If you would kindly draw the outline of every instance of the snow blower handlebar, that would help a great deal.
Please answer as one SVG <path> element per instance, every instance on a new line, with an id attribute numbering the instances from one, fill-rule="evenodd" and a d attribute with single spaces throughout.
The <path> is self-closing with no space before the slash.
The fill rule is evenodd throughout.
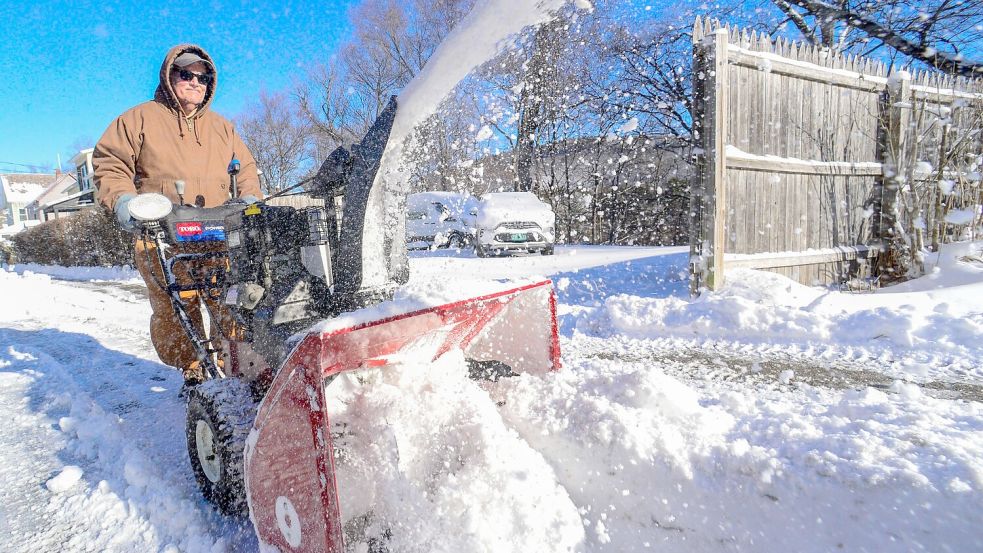
<path id="1" fill-rule="evenodd" d="M 206 273 L 204 267 L 214 266 L 214 260 L 227 258 L 228 254 L 221 249 L 217 250 L 169 254 L 170 246 L 188 243 L 221 243 L 225 241 L 224 220 L 228 215 L 244 210 L 243 204 L 232 204 L 211 208 L 201 208 L 173 204 L 163 195 L 150 193 L 139 195 L 130 202 L 129 210 L 138 223 L 143 241 L 153 244 L 153 248 L 143 248 L 148 258 L 153 250 L 154 259 L 148 259 L 148 264 L 159 268 L 163 278 L 155 283 L 167 293 L 173 309 L 195 352 L 196 357 L 206 379 L 220 378 L 226 376 L 215 357 L 220 351 L 214 338 L 210 338 L 198 330 L 182 294 L 192 291 L 207 297 L 219 297 L 225 292 L 226 282 L 224 271 L 212 270 Z M 207 302 L 200 302 L 214 321 L 219 315 L 213 312 Z M 176 186 L 179 195 L 183 195 L 183 181 L 177 181 Z M 178 278 L 178 266 L 189 278 Z"/>

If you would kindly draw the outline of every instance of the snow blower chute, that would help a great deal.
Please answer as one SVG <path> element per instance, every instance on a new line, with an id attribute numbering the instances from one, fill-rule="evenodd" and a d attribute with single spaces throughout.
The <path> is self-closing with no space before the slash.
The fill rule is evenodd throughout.
<path id="1" fill-rule="evenodd" d="M 404 233 L 405 192 L 376 177 L 397 110 L 394 97 L 359 145 L 334 150 L 314 178 L 311 196 L 324 199 L 326 205 L 299 209 L 262 202 L 250 205 L 234 204 L 207 209 L 171 205 L 161 195 L 141 194 L 131 202 L 131 213 L 143 222 L 144 235 L 157 242 L 158 257 L 172 301 L 209 380 L 189 391 L 187 435 L 191 463 L 204 496 L 229 515 L 248 509 L 261 543 L 284 550 L 343 552 L 340 503 L 346 491 L 337 489 L 325 385 L 342 372 L 382 367 L 403 354 L 434 359 L 453 349 L 462 349 L 469 366 L 510 373 L 553 371 L 560 367 L 555 298 L 550 280 L 500 288 L 482 295 L 431 306 L 393 298 L 398 287 L 409 279 Z M 222 299 L 235 318 L 234 330 L 216 337 L 198 331 L 182 294 L 192 289 L 208 297 Z M 226 250 L 167 255 L 168 245 L 208 241 L 225 242 Z M 207 260 L 213 267 L 216 256 L 228 258 L 225 272 L 196 270 Z M 334 199 L 344 197 L 339 211 Z"/>

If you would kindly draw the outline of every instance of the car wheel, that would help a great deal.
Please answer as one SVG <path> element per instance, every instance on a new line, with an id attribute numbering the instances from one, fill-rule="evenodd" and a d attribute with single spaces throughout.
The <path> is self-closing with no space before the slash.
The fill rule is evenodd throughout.
<path id="1" fill-rule="evenodd" d="M 541 255 L 547 256 L 548 255 L 553 255 L 554 253 L 554 246 L 549 246 L 545 248 L 544 248 L 540 251 Z"/>
<path id="2" fill-rule="evenodd" d="M 205 499 L 214 504 L 224 515 L 242 515 L 246 513 L 247 507 L 244 479 L 244 469 L 243 454 L 245 443 L 253 424 L 257 407 L 248 384 L 236 378 L 212 379 L 192 389 L 188 398 L 186 435 L 190 461 L 197 482 Z"/>
<path id="3" fill-rule="evenodd" d="M 486 257 L 488 255 L 487 254 L 484 249 L 480 243 L 476 243 L 475 246 L 475 253 L 477 257 L 482 258 Z"/>
<path id="4" fill-rule="evenodd" d="M 452 249 L 460 250 L 466 246 L 465 241 L 461 234 L 457 233 L 452 233 L 449 237 L 445 247 Z"/>

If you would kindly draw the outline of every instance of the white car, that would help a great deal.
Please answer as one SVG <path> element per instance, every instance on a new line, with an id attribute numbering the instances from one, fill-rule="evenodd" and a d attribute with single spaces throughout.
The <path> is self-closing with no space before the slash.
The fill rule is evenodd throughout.
<path id="1" fill-rule="evenodd" d="M 483 194 L 475 212 L 475 253 L 480 257 L 520 252 L 539 253 L 543 255 L 552 255 L 554 251 L 555 231 L 555 215 L 550 206 L 530 192 L 500 192 Z"/>
<path id="2" fill-rule="evenodd" d="M 407 202 L 406 238 L 408 248 L 417 249 L 445 248 L 449 247 L 460 248 L 471 244 L 474 233 L 473 213 L 478 200 L 468 193 L 444 192 L 422 192 L 408 195 Z"/>

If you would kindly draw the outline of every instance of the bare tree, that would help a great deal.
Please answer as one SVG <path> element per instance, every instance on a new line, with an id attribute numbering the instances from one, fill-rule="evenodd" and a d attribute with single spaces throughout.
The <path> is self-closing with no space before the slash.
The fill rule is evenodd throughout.
<path id="1" fill-rule="evenodd" d="M 415 0 L 411 2 L 399 2 L 395 0 L 365 0 L 352 11 L 351 18 L 354 30 L 352 38 L 343 46 L 339 55 L 326 64 L 316 64 L 309 71 L 305 82 L 296 87 L 294 94 L 300 111 L 311 126 L 315 146 L 312 158 L 319 161 L 338 145 L 350 142 L 363 135 L 385 106 L 390 96 L 396 94 L 420 71 L 435 49 L 451 29 L 469 10 L 475 0 Z"/>
<path id="2" fill-rule="evenodd" d="M 556 119 L 562 107 L 560 69 L 561 52 L 568 43 L 568 36 L 564 31 L 568 24 L 564 18 L 557 18 L 536 30 L 527 47 L 528 57 L 521 65 L 522 74 L 519 85 L 517 112 L 519 117 L 516 135 L 514 163 L 517 180 L 516 191 L 531 191 L 533 187 L 532 175 L 531 171 L 537 142 L 537 134 L 547 123 Z"/>
<path id="3" fill-rule="evenodd" d="M 354 106 L 348 97 L 348 85 L 342 71 L 334 64 L 329 65 L 318 63 L 308 70 L 305 81 L 295 86 L 292 99 L 296 104 L 300 115 L 308 127 L 312 135 L 312 158 L 316 160 L 321 159 L 339 145 L 353 141 L 357 138 L 356 131 L 352 126 Z"/>
<path id="4" fill-rule="evenodd" d="M 270 94 L 262 92 L 257 104 L 249 108 L 236 119 L 237 127 L 244 141 L 255 158 L 258 168 L 262 173 L 262 180 L 266 193 L 274 193 L 292 185 L 297 179 L 306 159 L 305 153 L 307 149 L 309 128 L 293 109 L 284 93 Z"/>

